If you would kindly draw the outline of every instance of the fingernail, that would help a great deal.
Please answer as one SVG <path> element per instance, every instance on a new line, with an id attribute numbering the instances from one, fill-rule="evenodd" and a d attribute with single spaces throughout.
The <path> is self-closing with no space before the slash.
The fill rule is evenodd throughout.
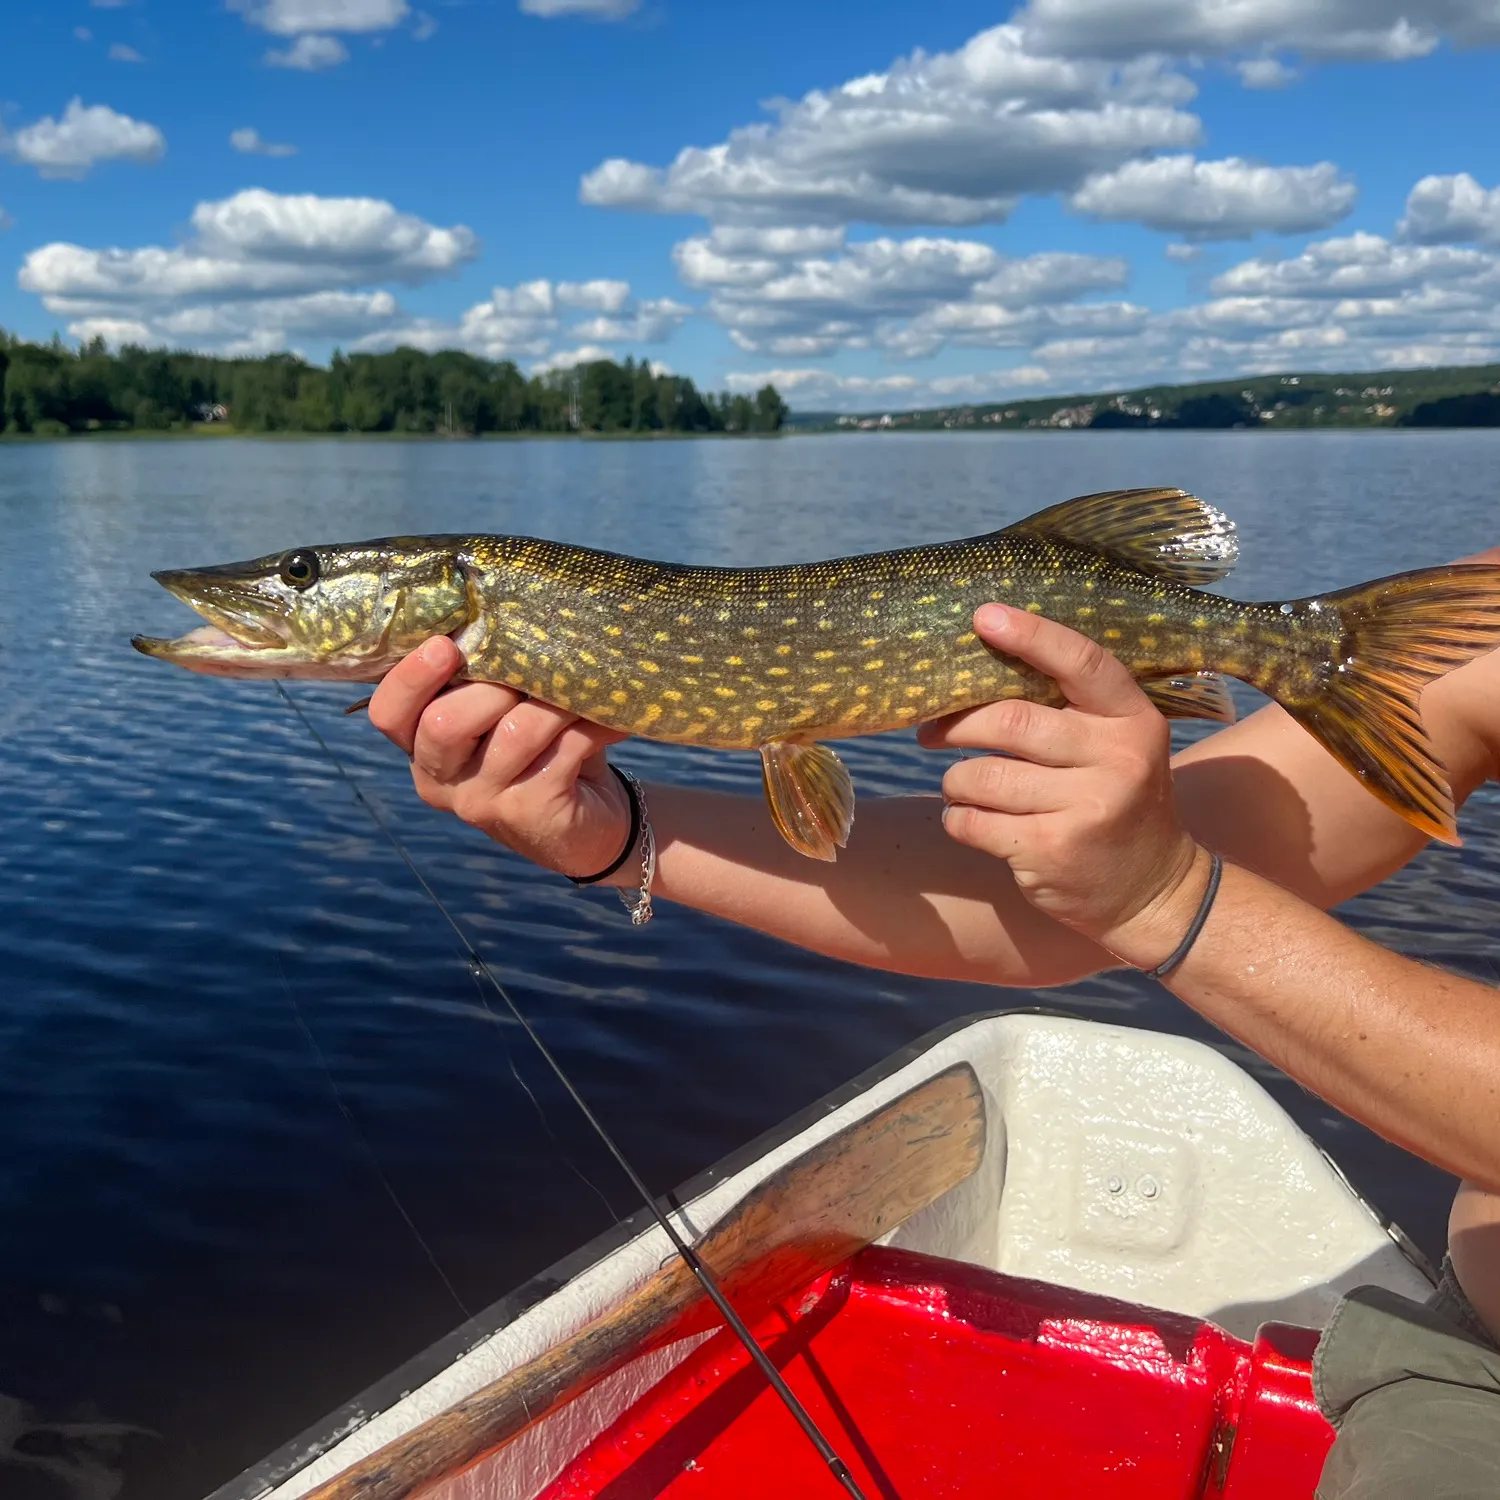
<path id="1" fill-rule="evenodd" d="M 980 607 L 975 616 L 975 627 L 990 635 L 1002 635 L 1009 629 L 1011 612 L 1006 606 L 996 603 L 990 603 Z"/>
<path id="2" fill-rule="evenodd" d="M 446 660 L 447 642 L 447 637 L 434 637 L 425 642 L 418 650 L 417 655 L 424 664 L 432 666 L 444 665 Z"/>

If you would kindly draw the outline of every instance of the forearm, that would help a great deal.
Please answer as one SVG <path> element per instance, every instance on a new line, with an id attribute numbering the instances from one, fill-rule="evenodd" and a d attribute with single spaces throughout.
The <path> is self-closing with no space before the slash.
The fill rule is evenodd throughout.
<path id="1" fill-rule="evenodd" d="M 1220 893 L 1202 935 L 1182 965 L 1164 982 L 1195 1010 L 1348 1115 L 1448 1171 L 1500 1190 L 1500 991 L 1381 949 L 1278 887 L 1234 865 L 1226 865 Z M 1186 928 L 1180 901 L 1172 911 L 1148 914 L 1122 941 L 1111 935 L 1111 946 L 1131 963 L 1157 963 Z"/>
<path id="2" fill-rule="evenodd" d="M 1004 863 L 954 844 L 943 832 L 939 797 L 862 799 L 848 847 L 832 865 L 808 859 L 793 851 L 777 834 L 762 800 L 658 784 L 648 787 L 649 807 L 659 849 L 654 893 L 841 960 L 914 975 L 1027 987 L 1066 983 L 1116 962 L 1102 949 L 1037 911 L 1021 896 Z M 627 865 L 614 882 L 627 885 L 637 872 Z"/>

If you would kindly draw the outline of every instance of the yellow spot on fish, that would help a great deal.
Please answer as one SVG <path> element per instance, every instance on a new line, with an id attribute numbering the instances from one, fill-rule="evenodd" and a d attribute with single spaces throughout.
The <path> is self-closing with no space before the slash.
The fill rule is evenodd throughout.
<path id="1" fill-rule="evenodd" d="M 1084 587 L 1086 591 L 1093 592 L 1097 586 L 1097 581 L 1091 578 L 1084 581 Z"/>
<path id="2" fill-rule="evenodd" d="M 663 643 L 670 640 L 670 634 L 665 631 L 659 631 L 654 633 L 653 640 L 657 643 Z"/>
<path id="3" fill-rule="evenodd" d="M 927 638 L 929 633 L 926 629 L 914 631 L 909 633 L 907 638 L 914 641 L 919 641 Z"/>
<path id="4" fill-rule="evenodd" d="M 863 618 L 870 619 L 878 618 L 878 611 L 871 608 L 866 608 L 862 613 Z"/>
<path id="5" fill-rule="evenodd" d="M 785 627 L 792 627 L 798 625 L 798 619 L 795 615 L 782 619 L 781 624 Z"/>
<path id="6" fill-rule="evenodd" d="M 874 659 L 864 664 L 864 669 L 868 671 L 882 669 L 885 665 L 884 659 Z"/>
<path id="7" fill-rule="evenodd" d="M 732 617 L 732 612 L 728 610 L 722 610 L 717 613 L 716 619 L 721 623 L 729 621 Z"/>
<path id="8" fill-rule="evenodd" d="M 814 660 L 823 661 L 831 659 L 835 657 L 837 653 L 833 650 L 829 649 L 824 649 L 813 653 Z"/>
<path id="9" fill-rule="evenodd" d="M 1025 609 L 1029 612 L 1041 614 L 1043 608 L 1042 603 L 1035 601 L 1031 601 L 1026 604 Z"/>
<path id="10" fill-rule="evenodd" d="M 663 711 L 660 704 L 653 703 L 648 705 L 642 718 L 638 719 L 634 727 L 638 729 L 649 727 L 662 717 Z"/>
<path id="11" fill-rule="evenodd" d="M 871 694 L 872 688 L 867 684 L 862 684 L 855 688 L 856 695 L 860 697 L 866 697 Z"/>
<path id="12" fill-rule="evenodd" d="M 833 627 L 833 622 L 829 619 L 824 618 L 817 621 L 817 628 L 821 630 L 831 630 Z"/>
<path id="13" fill-rule="evenodd" d="M 850 706 L 843 714 L 843 718 L 846 722 L 855 720 L 863 716 L 868 710 L 869 704 L 859 703 Z"/>
<path id="14" fill-rule="evenodd" d="M 623 705 L 629 701 L 629 694 L 623 690 L 617 689 L 610 692 L 610 698 L 613 703 Z"/>
<path id="15" fill-rule="evenodd" d="M 685 654 L 679 657 L 680 661 L 685 664 L 698 665 L 704 661 L 701 655 Z"/>
<path id="16" fill-rule="evenodd" d="M 786 667 L 776 666 L 767 669 L 767 675 L 774 677 L 784 677 L 790 674 L 790 669 Z"/>
<path id="17" fill-rule="evenodd" d="M 955 675 L 956 680 L 962 682 L 970 680 L 974 675 L 971 670 L 966 669 L 958 671 Z"/>
<path id="18" fill-rule="evenodd" d="M 913 718 L 917 716 L 920 711 L 917 707 L 904 705 L 896 707 L 894 711 L 897 717 L 904 718 Z"/>
<path id="19" fill-rule="evenodd" d="M 926 688 L 919 684 L 911 684 L 906 687 L 905 691 L 907 696 L 912 697 L 920 697 L 925 696 Z"/>
<path id="20" fill-rule="evenodd" d="M 751 626 L 743 627 L 742 634 L 745 639 L 753 641 L 758 637 L 758 628 Z"/>
<path id="21" fill-rule="evenodd" d="M 641 670 L 650 673 L 657 673 L 661 670 L 659 664 L 652 660 L 642 659 L 637 664 Z"/>
<path id="22" fill-rule="evenodd" d="M 1159 625 L 1165 622 L 1166 616 L 1160 613 L 1152 613 L 1147 616 L 1147 623 L 1151 625 Z"/>
<path id="23" fill-rule="evenodd" d="M 562 618 L 571 619 L 576 617 L 575 612 L 569 608 L 564 607 L 559 609 L 558 613 Z"/>
<path id="24" fill-rule="evenodd" d="M 974 632 L 970 631 L 960 635 L 956 639 L 956 644 L 961 645 L 965 645 L 973 643 L 977 638 Z"/>
<path id="25" fill-rule="evenodd" d="M 915 600 L 918 605 L 930 605 L 937 602 L 937 596 L 934 594 L 927 594 Z"/>
<path id="26" fill-rule="evenodd" d="M 933 665 L 932 659 L 922 659 L 912 664 L 912 670 L 920 672 L 930 670 Z"/>
<path id="27" fill-rule="evenodd" d="M 600 680 L 596 677 L 589 677 L 584 680 L 584 685 L 587 690 L 596 690 L 600 685 Z"/>
<path id="28" fill-rule="evenodd" d="M 752 733 L 763 725 L 764 719 L 758 716 L 753 716 L 744 720 L 742 726 L 746 733 Z"/>
<path id="29" fill-rule="evenodd" d="M 827 682 L 811 684 L 807 690 L 811 693 L 821 694 L 826 693 L 832 690 L 832 684 Z"/>
<path id="30" fill-rule="evenodd" d="M 873 647 L 879 644 L 881 638 L 878 636 L 869 636 L 861 640 L 860 644 L 862 648 L 868 648 Z"/>
<path id="31" fill-rule="evenodd" d="M 743 658 L 732 655 L 725 658 L 725 664 L 732 666 L 740 666 L 744 665 Z"/>
<path id="32" fill-rule="evenodd" d="M 885 598 L 885 591 L 877 589 L 870 592 L 869 597 L 872 601 Z"/>
<path id="33" fill-rule="evenodd" d="M 1192 622 L 1192 628 L 1200 631 L 1206 629 L 1209 623 L 1208 619 L 1204 616 L 1200 615 L 1195 617 Z"/>
<path id="34" fill-rule="evenodd" d="M 1138 638 L 1138 643 L 1140 647 L 1146 650 L 1152 650 L 1156 648 L 1158 644 L 1158 638 L 1153 635 L 1143 635 Z"/>
<path id="35" fill-rule="evenodd" d="M 663 689 L 662 694 L 664 699 L 674 702 L 680 702 L 684 695 L 679 691 L 675 689 Z"/>
<path id="36" fill-rule="evenodd" d="M 1109 640 L 1119 640 L 1122 636 L 1122 632 L 1117 629 L 1108 629 L 1103 632 L 1104 639 Z"/>
<path id="37" fill-rule="evenodd" d="M 683 612 L 676 617 L 676 623 L 681 626 L 691 626 L 693 617 Z"/>
<path id="38" fill-rule="evenodd" d="M 623 602 L 618 605 L 620 611 L 626 613 L 630 613 L 634 611 L 634 604 L 627 602 Z"/>
<path id="39" fill-rule="evenodd" d="M 1079 605 L 1075 611 L 1075 615 L 1079 618 L 1091 618 L 1096 612 L 1094 607 L 1089 605 Z"/>
<path id="40" fill-rule="evenodd" d="M 525 653 L 517 651 L 513 653 L 513 658 L 516 663 L 522 667 L 529 667 L 530 663 L 530 657 Z"/>
<path id="41" fill-rule="evenodd" d="M 777 700 L 766 699 L 757 701 L 756 707 L 763 712 L 769 712 L 773 710 L 778 706 Z"/>
<path id="42" fill-rule="evenodd" d="M 1107 604 L 1112 607 L 1121 607 L 1125 606 L 1127 602 L 1125 598 L 1121 597 L 1114 597 L 1107 599 Z"/>
<path id="43" fill-rule="evenodd" d="M 722 685 L 714 688 L 714 693 L 721 698 L 730 699 L 737 697 L 737 691 Z"/>
<path id="44" fill-rule="evenodd" d="M 717 711 L 713 706 L 703 705 L 698 707 L 696 711 L 700 717 L 711 720 L 717 718 Z"/>
<path id="45" fill-rule="evenodd" d="M 757 600 L 754 607 L 758 610 L 764 610 L 768 608 L 768 601 L 764 600 Z"/>
<path id="46" fill-rule="evenodd" d="M 593 666 L 597 666 L 597 660 L 595 656 L 586 651 L 580 651 L 579 656 L 581 661 L 588 665 Z"/>
<path id="47" fill-rule="evenodd" d="M 788 644 L 783 644 L 776 647 L 776 654 L 780 656 L 785 656 L 791 654 L 793 648 Z"/>
<path id="48" fill-rule="evenodd" d="M 604 626 L 604 633 L 609 636 L 614 637 L 620 636 L 623 632 L 620 626 L 613 624 L 608 624 Z"/>

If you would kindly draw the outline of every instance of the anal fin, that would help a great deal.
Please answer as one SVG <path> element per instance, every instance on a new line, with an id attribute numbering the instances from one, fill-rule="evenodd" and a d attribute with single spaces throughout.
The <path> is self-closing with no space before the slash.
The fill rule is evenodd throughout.
<path id="1" fill-rule="evenodd" d="M 778 740 L 761 746 L 763 779 L 766 797 L 777 829 L 791 846 L 808 857 L 829 862 L 835 861 L 838 849 L 846 845 L 855 812 L 855 794 L 847 768 L 834 752 L 821 744 Z"/>
<path id="2" fill-rule="evenodd" d="M 1225 680 L 1219 673 L 1205 671 L 1143 680 L 1139 684 L 1143 692 L 1163 716 L 1169 719 L 1196 719 L 1211 720 L 1226 724 L 1235 722 L 1237 714 Z"/>

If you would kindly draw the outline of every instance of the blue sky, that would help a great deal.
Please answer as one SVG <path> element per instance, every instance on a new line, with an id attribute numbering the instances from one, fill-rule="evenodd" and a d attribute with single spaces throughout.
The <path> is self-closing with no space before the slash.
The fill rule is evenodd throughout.
<path id="1" fill-rule="evenodd" d="M 1039 0 L 1011 9 L 967 2 L 687 4 L 659 0 L 10 0 L 0 98 L 0 325 L 17 332 L 237 351 L 457 346 L 536 369 L 603 353 L 649 357 L 715 388 L 775 380 L 797 405 L 872 408 L 1297 368 L 1358 368 L 1500 360 L 1500 152 L 1491 123 L 1500 71 L 1500 17 L 1493 0 Z"/>

